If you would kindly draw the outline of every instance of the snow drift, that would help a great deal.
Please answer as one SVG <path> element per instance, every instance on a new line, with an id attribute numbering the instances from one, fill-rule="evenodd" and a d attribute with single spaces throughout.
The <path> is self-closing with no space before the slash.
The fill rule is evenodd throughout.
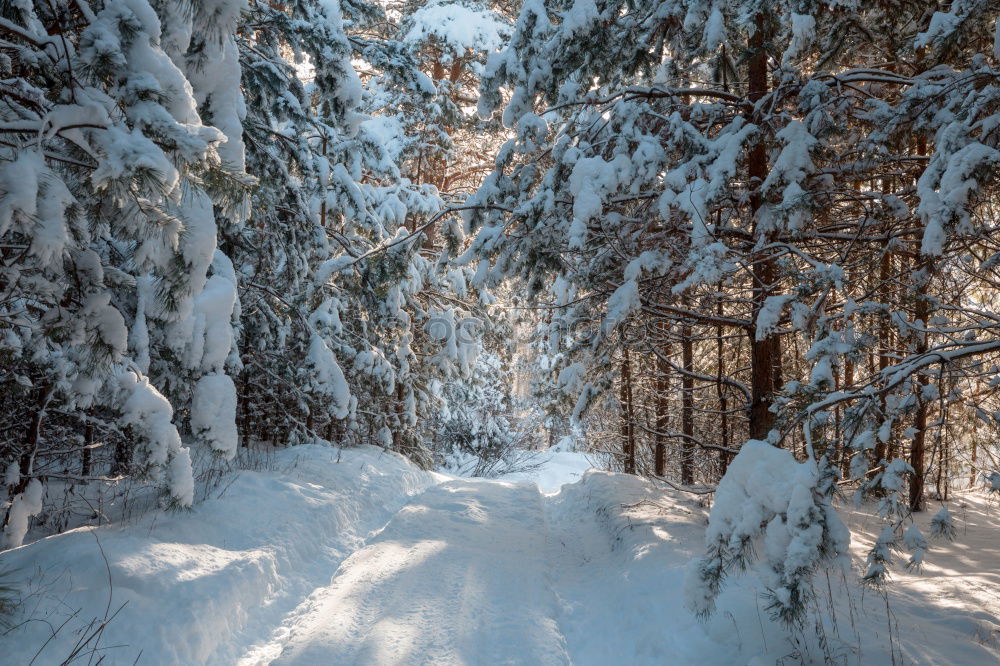
<path id="1" fill-rule="evenodd" d="M 274 457 L 275 472 L 241 472 L 219 498 L 199 503 L 193 510 L 166 514 L 155 511 L 130 527 L 79 528 L 3 554 L 0 565 L 17 573 L 26 596 L 17 628 L 2 640 L 5 663 L 28 663 L 41 648 L 37 663 L 58 663 L 71 653 L 81 636 L 91 633 L 107 616 L 115 615 L 91 646 L 110 663 L 133 663 L 141 653 L 140 664 L 232 664 L 271 630 L 302 597 L 327 580 L 338 564 L 415 494 L 438 481 L 435 474 L 418 470 L 400 456 L 372 447 L 340 451 L 311 444 L 281 450 Z"/>

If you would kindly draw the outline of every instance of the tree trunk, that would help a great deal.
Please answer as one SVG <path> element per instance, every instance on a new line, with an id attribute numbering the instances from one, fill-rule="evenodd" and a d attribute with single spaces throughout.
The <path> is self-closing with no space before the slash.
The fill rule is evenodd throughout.
<path id="1" fill-rule="evenodd" d="M 41 437 L 41 430 L 46 410 L 54 389 L 54 384 L 43 384 L 38 391 L 38 403 L 25 437 L 24 446 L 18 462 L 20 479 L 10 490 L 10 498 L 25 491 L 34 473 L 34 462 Z M 10 506 L 3 517 L 3 525 L 7 525 L 10 515 Z"/>
<path id="2" fill-rule="evenodd" d="M 669 368 L 668 364 L 669 350 L 667 343 L 661 343 L 656 365 L 656 404 L 654 470 L 656 476 L 663 477 L 666 473 L 666 432 L 669 425 Z M 665 327 L 661 326 L 660 330 L 665 333 Z"/>
<path id="3" fill-rule="evenodd" d="M 918 406 L 914 421 L 914 427 L 917 431 L 913 439 L 910 452 L 910 464 L 913 469 L 913 473 L 910 479 L 909 492 L 909 504 L 911 511 L 916 512 L 922 511 L 925 507 L 924 494 L 924 483 L 925 471 L 924 464 L 927 420 L 927 407 L 923 398 L 919 398 Z M 927 385 L 926 377 L 921 376 L 918 381 L 920 389 Z"/>
<path id="4" fill-rule="evenodd" d="M 41 430 L 46 410 L 54 389 L 54 384 L 44 384 L 39 388 L 37 407 L 32 417 L 25 439 L 25 443 L 19 461 L 19 469 L 20 479 L 11 492 L 12 496 L 22 492 L 26 489 L 34 470 L 34 461 L 41 438 Z"/>
<path id="5" fill-rule="evenodd" d="M 720 324 L 716 329 L 717 342 L 716 357 L 717 372 L 716 389 L 720 414 L 720 445 L 728 450 L 729 446 L 728 401 L 723 380 L 724 351 L 723 328 Z M 720 479 L 726 473 L 730 460 L 730 454 L 723 449 L 719 454 Z M 724 309 L 721 297 L 717 303 L 717 314 L 721 319 L 724 315 Z M 723 284 L 719 284 L 719 292 L 721 295 Z"/>
<path id="6" fill-rule="evenodd" d="M 977 465 L 977 454 L 978 442 L 974 437 L 971 442 L 971 464 L 968 488 L 972 489 L 975 485 L 978 470 Z"/>
<path id="7" fill-rule="evenodd" d="M 131 430 L 130 428 L 126 430 L 127 437 L 119 438 L 116 442 L 111 473 L 114 477 L 128 474 L 132 459 L 132 451 L 129 445 Z"/>
<path id="8" fill-rule="evenodd" d="M 624 458 L 624 472 L 628 474 L 635 474 L 636 468 L 633 403 L 632 394 L 630 357 L 628 347 L 624 347 L 621 374 L 620 398 L 622 413 L 621 435 Z"/>
<path id="9" fill-rule="evenodd" d="M 682 363 L 684 371 L 682 378 L 682 424 L 681 483 L 687 485 L 692 485 L 694 481 L 694 473 L 693 469 L 694 461 L 694 402 L 693 398 L 694 380 L 691 374 L 694 370 L 692 331 L 691 327 L 685 324 L 682 328 L 681 334 L 682 340 Z"/>
<path id="10" fill-rule="evenodd" d="M 844 430 L 842 424 L 840 439 L 841 453 L 839 462 L 843 478 L 849 478 L 851 454 L 849 444 L 844 437 Z M 845 360 L 844 367 L 844 389 L 849 391 L 854 382 L 854 363 L 849 360 Z"/>
<path id="11" fill-rule="evenodd" d="M 238 402 L 237 404 L 239 416 L 238 436 L 242 447 L 249 447 L 251 431 L 250 430 L 250 411 L 249 407 L 250 399 L 250 390 L 249 373 L 246 368 L 250 361 L 250 356 L 245 356 L 243 360 L 243 369 L 240 376 L 242 388 L 237 397 Z"/>
<path id="12" fill-rule="evenodd" d="M 924 487 L 926 471 L 925 465 L 926 438 L 928 405 L 923 392 L 930 382 L 926 373 L 918 372 L 917 381 L 917 406 L 914 422 L 916 432 L 911 445 L 909 462 L 913 470 L 909 490 L 909 501 L 910 509 L 915 512 L 921 511 L 925 508 Z M 930 303 L 925 294 L 925 285 L 917 296 L 913 322 L 922 327 L 926 326 L 930 311 Z M 919 356 L 927 352 L 927 336 L 921 332 L 916 332 L 915 354 Z"/>
<path id="13" fill-rule="evenodd" d="M 408 455 L 409 451 L 405 450 L 409 448 L 406 443 L 404 437 L 403 415 L 405 410 L 404 403 L 405 396 L 403 384 L 401 382 L 397 384 L 395 406 L 397 426 L 393 431 L 392 436 L 393 450 L 404 455 Z"/>
<path id="14" fill-rule="evenodd" d="M 948 450 L 946 437 L 940 437 L 937 442 L 936 447 L 938 450 L 938 466 L 936 478 L 936 489 L 938 498 L 944 501 L 948 500 Z"/>
<path id="15" fill-rule="evenodd" d="M 913 469 L 909 490 L 909 503 L 911 511 L 917 512 L 925 509 L 924 488 L 926 471 L 925 466 L 926 433 L 927 425 L 928 406 L 923 392 L 929 383 L 929 379 L 925 372 L 918 371 L 917 381 L 918 403 L 914 424 L 916 431 L 910 451 L 910 464 Z M 915 285 L 914 324 L 925 329 L 931 315 L 931 302 L 927 292 L 933 269 L 933 263 L 926 257 L 920 256 L 921 231 L 915 236 L 914 273 L 921 282 Z M 921 331 L 915 331 L 916 343 L 914 351 L 917 356 L 927 353 L 928 345 L 927 334 Z M 917 153 L 922 156 L 927 154 L 926 136 L 917 137 Z"/>
<path id="16" fill-rule="evenodd" d="M 92 447 L 94 443 L 94 426 L 92 422 L 87 421 L 85 428 L 84 446 L 81 457 L 81 475 L 86 477 L 91 475 L 91 469 Z"/>
<path id="17" fill-rule="evenodd" d="M 755 321 L 767 298 L 775 291 L 778 273 L 774 259 L 763 257 L 754 261 L 751 268 L 753 287 L 753 322 L 749 328 L 751 355 L 751 399 L 749 433 L 752 439 L 765 439 L 773 426 L 774 416 L 770 410 L 776 389 L 780 383 L 780 336 L 775 332 L 757 340 Z M 761 228 L 759 214 L 763 204 L 761 187 L 768 174 L 768 160 L 765 140 L 762 136 L 756 140 L 748 155 L 748 172 L 751 190 L 750 203 L 754 227 L 753 233 L 757 243 L 769 241 L 772 234 L 771 230 Z M 759 101 L 768 91 L 767 55 L 766 51 L 765 18 L 762 12 L 755 17 L 755 29 L 749 40 L 749 81 L 748 98 L 752 104 Z"/>
<path id="18" fill-rule="evenodd" d="M 880 333 L 878 365 L 879 373 L 882 374 L 891 362 L 891 344 L 892 327 L 888 317 L 882 316 L 880 324 Z M 890 302 L 889 283 L 892 272 L 892 254 L 886 250 L 881 257 L 879 273 L 879 289 L 882 293 L 882 299 L 884 303 Z M 885 442 L 878 440 L 875 449 L 875 462 L 877 466 L 884 460 L 888 460 L 891 456 L 889 448 L 890 439 Z M 885 415 L 886 407 L 886 396 L 883 392 L 879 399 L 881 411 Z"/>

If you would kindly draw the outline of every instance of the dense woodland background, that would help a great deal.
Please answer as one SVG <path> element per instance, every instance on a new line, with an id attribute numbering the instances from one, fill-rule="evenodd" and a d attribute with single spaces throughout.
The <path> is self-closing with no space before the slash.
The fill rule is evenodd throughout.
<path id="1" fill-rule="evenodd" d="M 4 544 L 20 546 L 30 524 L 46 533 L 106 519 L 104 504 L 153 484 L 167 506 L 190 507 L 200 487 L 251 458 L 241 453 L 301 442 L 376 443 L 428 467 L 442 464 L 484 474 L 521 463 L 522 450 L 562 443 L 601 452 L 611 469 L 650 476 L 695 492 L 710 492 L 746 441 L 762 440 L 816 464 L 811 486 L 818 508 L 840 483 L 881 501 L 900 541 L 904 516 L 960 487 L 1000 488 L 1000 11 L 992 0 L 842 2 L 766 0 L 527 0 L 523 3 L 319 0 L 19 0 L 0 2 L 0 456 L 5 470 Z M 742 553 L 727 532 L 704 576 L 720 576 Z M 819 514 L 809 514 L 823 529 L 817 553 L 837 551 L 837 535 Z M 875 552 L 871 580 L 885 578 Z"/>

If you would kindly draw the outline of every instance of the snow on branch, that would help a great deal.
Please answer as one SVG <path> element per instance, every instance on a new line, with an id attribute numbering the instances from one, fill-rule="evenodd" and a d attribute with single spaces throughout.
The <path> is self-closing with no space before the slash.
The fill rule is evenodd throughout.
<path id="1" fill-rule="evenodd" d="M 701 616 L 711 615 L 727 574 L 744 570 L 760 555 L 758 572 L 768 591 L 769 609 L 774 616 L 790 624 L 801 619 L 811 593 L 811 577 L 819 568 L 833 563 L 848 552 L 850 535 L 832 506 L 833 477 L 814 461 L 797 462 L 790 452 L 759 440 L 750 440 L 744 444 L 717 488 L 706 534 L 707 555 L 692 563 L 685 581 L 685 602 L 689 609 Z"/>

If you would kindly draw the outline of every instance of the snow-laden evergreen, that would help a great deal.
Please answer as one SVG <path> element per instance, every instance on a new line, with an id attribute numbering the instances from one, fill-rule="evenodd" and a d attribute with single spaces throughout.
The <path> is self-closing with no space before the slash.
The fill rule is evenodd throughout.
<path id="1" fill-rule="evenodd" d="M 197 302 L 205 290 L 216 245 L 215 203 L 242 196 L 241 165 L 224 161 L 218 152 L 227 135 L 202 121 L 197 95 L 185 73 L 183 36 L 192 30 L 178 11 L 167 24 L 147 1 L 60 4 L 20 3 L 4 18 L 4 35 L 18 45 L 19 55 L 0 109 L 3 115 L 1 231 L 9 253 L 23 247 L 27 261 L 9 256 L 4 291 L 4 352 L 11 376 L 22 377 L 10 399 L 36 405 L 34 423 L 24 443 L 10 447 L 5 456 L 20 456 L 20 488 L 49 471 L 39 449 L 52 448 L 39 431 L 46 425 L 45 411 L 54 408 L 83 420 L 86 409 L 119 416 L 118 425 L 132 428 L 139 443 L 135 452 L 120 443 L 114 461 L 117 473 L 132 469 L 162 481 L 172 503 L 188 507 L 192 500 L 190 459 L 173 422 L 175 408 L 186 407 L 190 387 L 177 385 L 202 369 L 205 320 L 196 331 Z M 238 81 L 229 78 L 230 96 L 239 98 Z M 210 345 L 222 345 L 212 329 Z"/>
<path id="2" fill-rule="evenodd" d="M 694 562 L 685 583 L 686 603 L 696 613 L 709 616 L 715 609 L 715 601 L 726 577 L 751 565 L 759 551 L 761 579 L 768 593 L 768 609 L 773 616 L 789 623 L 800 620 L 815 594 L 810 580 L 816 571 L 841 559 L 841 565 L 850 545 L 849 533 L 832 506 L 833 478 L 812 460 L 797 462 L 790 453 L 758 440 L 750 440 L 742 446 L 717 489 L 705 537 L 708 553 L 703 559 Z"/>
<path id="3" fill-rule="evenodd" d="M 562 410 L 600 435 L 626 472 L 639 469 L 639 450 L 653 451 L 655 473 L 691 486 L 721 477 L 746 441 L 766 440 L 819 463 L 823 479 L 842 471 L 871 491 L 902 498 L 901 511 L 885 513 L 894 536 L 903 539 L 910 511 L 924 509 L 929 465 L 936 465 L 938 493 L 942 493 L 953 420 L 988 392 L 993 402 L 999 346 L 994 305 L 996 234 L 994 209 L 1000 144 L 995 16 L 981 3 L 959 3 L 945 11 L 930 3 L 824 3 L 551 1 L 525 1 L 508 48 L 488 61 L 478 111 L 485 117 L 498 116 L 515 135 L 497 152 L 496 167 L 471 200 L 464 222 L 474 241 L 462 259 L 478 265 L 476 286 L 515 280 L 526 287 L 525 302 L 545 308 L 549 349 L 543 372 L 574 406 Z"/>
<path id="4" fill-rule="evenodd" d="M 429 5 L 418 25 L 375 4 L 300 0 L 282 5 L 255 1 L 101 0 L 58 5 L 23 2 L 3 10 L 3 141 L 0 145 L 0 222 L 4 265 L 1 351 L 6 365 L 4 397 L 16 406 L 3 462 L 17 462 L 10 500 L 57 471 L 68 484 L 141 478 L 162 484 L 168 506 L 190 507 L 194 496 L 190 446 L 207 451 L 225 465 L 243 445 L 315 440 L 363 443 L 375 440 L 430 463 L 422 418 L 437 414 L 445 400 L 431 386 L 472 373 L 479 330 L 460 337 L 456 329 L 482 317 L 491 297 L 469 288 L 471 269 L 449 267 L 439 248 L 453 255 L 462 239 L 445 207 L 444 183 L 420 177 L 423 146 L 411 124 L 399 136 L 385 131 L 408 112 L 439 96 L 452 107 L 436 120 L 445 132 L 459 86 L 475 81 L 486 52 L 499 48 L 509 31 L 504 18 L 484 6 L 465 9 L 482 26 L 471 41 L 449 40 L 453 77 L 437 80 L 426 59 L 454 27 L 439 5 Z"/>

